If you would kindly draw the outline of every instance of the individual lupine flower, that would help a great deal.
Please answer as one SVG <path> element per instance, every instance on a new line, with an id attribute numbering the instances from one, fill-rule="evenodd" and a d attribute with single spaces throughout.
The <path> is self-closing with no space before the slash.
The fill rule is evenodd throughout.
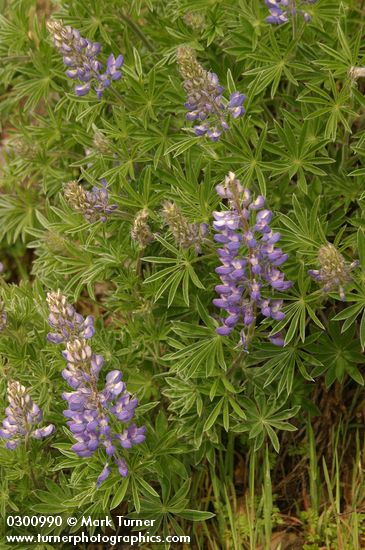
<path id="1" fill-rule="evenodd" d="M 131 236 L 134 241 L 142 248 L 143 248 L 154 240 L 154 236 L 148 223 L 147 222 L 149 216 L 147 209 L 142 209 L 137 215 L 134 220 L 133 225 L 131 231 Z"/>
<path id="2" fill-rule="evenodd" d="M 73 306 L 68 303 L 65 296 L 59 290 L 56 292 L 51 292 L 47 294 L 47 302 L 50 312 L 48 319 L 49 324 L 54 332 L 48 334 L 47 338 L 50 342 L 58 344 L 64 342 L 72 341 L 81 338 L 88 339 L 92 337 L 95 333 L 93 316 L 88 316 L 84 319 L 82 315 L 78 314 L 75 310 Z"/>
<path id="3" fill-rule="evenodd" d="M 341 300 L 345 301 L 345 293 L 344 288 L 351 279 L 350 272 L 359 266 L 359 261 L 356 260 L 349 264 L 333 244 L 329 243 L 320 247 L 318 254 L 318 262 L 320 266 L 318 270 L 309 270 L 308 274 L 322 284 L 324 294 L 325 293 L 338 290 Z"/>
<path id="4" fill-rule="evenodd" d="M 300 14 L 306 22 L 310 21 L 311 17 L 309 13 L 305 10 L 305 4 L 313 4 L 318 0 L 300 0 L 297 2 L 294 0 L 265 0 L 266 6 L 268 7 L 270 14 L 266 19 L 267 22 L 271 24 L 280 24 L 288 22 L 290 17 Z"/>
<path id="5" fill-rule="evenodd" d="M 9 381 L 7 389 L 7 397 L 10 405 L 5 409 L 6 417 L 3 421 L 2 429 L 0 429 L 0 437 L 6 440 L 6 447 L 11 450 L 16 449 L 22 440 L 32 437 L 38 439 L 46 437 L 52 434 L 55 428 L 52 424 L 41 428 L 35 428 L 42 420 L 43 414 L 40 408 L 34 403 L 25 387 L 17 381 Z"/>
<path id="6" fill-rule="evenodd" d="M 165 201 L 162 210 L 162 216 L 165 222 L 168 226 L 177 244 L 183 248 L 187 249 L 193 246 L 199 254 L 201 251 L 201 246 L 208 231 L 208 227 L 206 223 L 189 223 L 179 207 L 173 202 Z"/>
<path id="7" fill-rule="evenodd" d="M 66 342 L 66 348 L 63 352 L 63 356 L 68 363 L 62 373 L 63 377 L 74 391 L 63 393 L 62 397 L 67 401 L 68 407 L 64 414 L 67 419 L 67 423 L 76 441 L 72 448 L 79 456 L 84 458 L 91 457 L 99 447 L 103 447 L 109 459 L 113 457 L 120 474 L 124 477 L 129 473 L 125 460 L 118 455 L 118 448 L 129 448 L 133 445 L 141 443 L 145 440 L 145 427 L 137 428 L 135 424 L 130 425 L 121 433 L 115 433 L 113 429 L 118 421 L 126 425 L 133 419 L 138 402 L 126 389 L 126 385 L 122 380 L 122 373 L 118 370 L 113 370 L 106 375 L 105 383 L 102 389 L 98 388 L 100 371 L 104 362 L 104 358 L 94 353 L 88 341 L 94 333 L 93 322 L 85 320 L 74 309 L 59 292 L 49 294 L 47 299 L 51 311 L 49 320 L 52 327 L 58 330 L 57 334 L 52 334 L 49 340 L 56 343 Z M 111 470 L 107 461 L 96 482 L 98 488 L 107 477 Z M 68 328 L 66 332 L 62 329 L 66 324 Z"/>
<path id="8" fill-rule="evenodd" d="M 119 458 L 115 461 L 118 467 L 118 470 L 119 472 L 122 477 L 126 477 L 128 474 L 128 470 L 127 465 L 124 459 L 120 458 Z"/>
<path id="9" fill-rule="evenodd" d="M 278 332 L 269 337 L 271 343 L 279 347 L 283 347 L 285 343 L 284 335 L 283 332 Z"/>
<path id="10" fill-rule="evenodd" d="M 145 427 L 137 428 L 136 424 L 132 424 L 123 434 L 119 436 L 119 439 L 123 448 L 131 448 L 135 444 L 143 442 L 145 438 Z"/>
<path id="11" fill-rule="evenodd" d="M 97 221 L 106 222 L 108 216 L 119 206 L 117 204 L 108 204 L 109 197 L 106 179 L 101 178 L 102 187 L 98 187 L 94 186 L 91 191 L 85 190 L 82 185 L 79 184 L 75 181 L 68 182 L 64 189 L 64 196 L 72 208 L 76 211 L 82 214 L 89 223 L 92 223 Z"/>
<path id="12" fill-rule="evenodd" d="M 98 477 L 96 484 L 97 488 L 101 488 L 100 487 L 103 481 L 105 481 L 110 474 L 111 472 L 111 470 L 108 463 L 106 463 L 102 471 Z"/>
<path id="13" fill-rule="evenodd" d="M 184 80 L 184 88 L 188 96 L 188 101 L 184 104 L 188 111 L 186 118 L 191 121 L 197 121 L 200 123 L 194 126 L 194 131 L 197 136 L 207 135 L 213 141 L 217 141 L 222 133 L 222 131 L 227 131 L 229 127 L 226 119 L 228 114 L 236 118 L 243 115 L 245 111 L 243 104 L 246 96 L 236 91 L 231 94 L 228 103 L 223 100 L 223 95 L 224 89 L 219 83 L 217 75 L 214 73 L 206 71 L 198 61 L 194 52 L 190 47 L 179 47 L 177 53 L 177 59 L 181 74 Z"/>
<path id="14" fill-rule="evenodd" d="M 275 291 L 285 291 L 293 284 L 286 280 L 279 268 L 287 259 L 288 255 L 275 246 L 280 239 L 280 234 L 272 230 L 269 225 L 272 218 L 272 212 L 265 208 L 265 198 L 259 194 L 254 200 L 249 189 L 244 189 L 234 173 L 230 172 L 222 185 L 215 187 L 220 197 L 228 200 L 229 211 L 213 212 L 214 220 L 213 226 L 217 232 L 214 239 L 223 246 L 217 250 L 222 264 L 215 270 L 222 282 L 215 287 L 220 297 L 213 300 L 214 305 L 226 311 L 227 316 L 216 330 L 219 335 L 229 335 L 241 320 L 246 328 L 254 326 L 258 311 L 265 317 L 280 321 L 285 317 L 282 307 L 283 301 L 267 295 L 270 288 Z M 245 348 L 248 343 L 244 328 L 240 336 L 240 341 Z"/>
<path id="15" fill-rule="evenodd" d="M 5 328 L 7 324 L 7 313 L 5 309 L 5 305 L 3 301 L 0 298 L 0 332 L 2 332 Z"/>
<path id="16" fill-rule="evenodd" d="M 110 86 L 113 80 L 119 80 L 121 77 L 121 68 L 124 62 L 124 56 L 120 54 L 117 58 L 112 54 L 108 57 L 105 73 L 101 72 L 103 67 L 97 57 L 100 52 L 101 48 L 99 43 L 91 41 L 81 36 L 79 31 L 69 26 L 65 26 L 61 21 L 47 21 L 47 28 L 52 36 L 54 45 L 58 51 L 62 54 L 64 63 L 67 67 L 66 75 L 70 78 L 78 80 L 82 83 L 75 85 L 75 91 L 76 95 L 81 96 L 88 94 L 92 87 L 95 91 L 98 99 L 101 99 L 105 89 Z"/>

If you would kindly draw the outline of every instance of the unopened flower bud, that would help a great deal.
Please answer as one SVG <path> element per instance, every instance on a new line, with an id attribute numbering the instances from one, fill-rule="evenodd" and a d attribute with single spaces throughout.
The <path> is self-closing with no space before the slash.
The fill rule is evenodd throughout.
<path id="1" fill-rule="evenodd" d="M 177 244 L 186 249 L 194 246 L 197 252 L 201 252 L 201 245 L 207 231 L 207 227 L 205 223 L 200 224 L 188 222 L 181 210 L 174 202 L 167 201 L 163 204 L 162 215 L 172 234 Z"/>
<path id="2" fill-rule="evenodd" d="M 83 186 L 74 181 L 68 182 L 65 186 L 64 191 L 64 195 L 67 201 L 74 210 L 82 214 L 88 222 L 92 223 L 98 221 L 105 222 L 109 214 L 110 214 L 117 208 L 117 204 L 108 204 L 109 195 L 107 189 L 107 182 L 102 178 L 102 187 L 98 187 L 94 186 L 91 191 L 85 190 Z"/>
<path id="3" fill-rule="evenodd" d="M 148 218 L 148 210 L 143 208 L 137 215 L 133 223 L 131 231 L 131 236 L 134 241 L 142 248 L 143 248 L 154 240 L 154 237 L 151 231 L 150 227 L 147 222 Z"/>
<path id="4" fill-rule="evenodd" d="M 344 288 L 351 279 L 351 271 L 360 265 L 357 260 L 349 264 L 333 244 L 328 243 L 320 247 L 318 254 L 318 259 L 319 269 L 313 270 L 309 270 L 308 273 L 314 279 L 321 283 L 324 292 L 326 293 L 337 290 L 339 293 L 341 300 L 345 300 L 345 293 Z"/>

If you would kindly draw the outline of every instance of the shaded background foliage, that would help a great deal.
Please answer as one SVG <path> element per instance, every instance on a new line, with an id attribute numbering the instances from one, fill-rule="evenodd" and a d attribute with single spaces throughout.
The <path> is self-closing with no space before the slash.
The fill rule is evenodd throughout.
<path id="1" fill-rule="evenodd" d="M 194 548 L 254 548 L 280 542 L 284 548 L 361 548 L 364 543 L 364 436 L 363 349 L 365 345 L 364 128 L 364 78 L 356 78 L 353 68 L 364 65 L 363 31 L 364 2 L 321 0 L 310 6 L 311 22 L 271 27 L 265 21 L 267 11 L 263 1 L 94 1 L 46 2 L 2 0 L 0 21 L 1 125 L 2 139 L 0 223 L 2 273 L 1 292 L 8 315 L 8 326 L 0 337 L 2 399 L 5 407 L 6 379 L 15 378 L 25 385 L 58 430 L 49 440 L 33 443 L 30 456 L 38 483 L 33 487 L 28 476 L 29 462 L 23 448 L 12 453 L 0 447 L 2 512 L 103 515 L 111 510 L 157 518 L 156 530 L 191 533 Z M 60 375 L 64 362 L 58 350 L 46 343 L 47 325 L 46 290 L 60 288 L 84 315 L 92 313 L 98 321 L 94 349 L 106 358 L 105 371 L 121 368 L 128 386 L 140 399 L 136 418 L 147 425 L 147 442 L 128 453 L 129 476 L 124 482 L 115 471 L 97 492 L 94 483 L 104 459 L 100 454 L 84 462 L 70 450 L 73 440 L 62 417 L 65 384 Z M 295 285 L 284 294 L 286 319 L 279 323 L 265 321 L 259 325 L 249 354 L 237 347 L 237 338 L 216 335 L 218 310 L 211 304 L 218 278 L 214 271 L 218 265 L 211 218 L 220 201 L 214 189 L 231 170 L 247 188 L 264 195 L 275 214 L 273 226 L 282 234 L 281 247 L 290 255 L 283 271 Z M 245 116 L 235 121 L 217 143 L 195 136 L 185 118 L 185 95 L 176 62 L 176 47 L 191 45 L 205 69 L 214 71 L 230 93 L 237 89 L 247 95 Z M 44 25 L 52 15 L 102 44 L 103 57 L 120 52 L 125 56 L 122 79 L 98 101 L 94 96 L 76 97 Z M 102 178 L 107 179 L 111 202 L 119 208 L 105 223 L 90 224 L 68 204 L 63 195 L 64 183 L 75 179 L 89 187 Z M 317 252 L 327 241 L 333 243 L 348 261 L 361 260 L 346 288 L 345 303 L 334 289 L 327 296 L 306 271 L 318 268 Z M 166 199 L 176 203 L 190 223 L 208 223 L 211 230 L 200 252 L 177 246 L 160 212 Z M 145 208 L 155 240 L 142 249 L 130 236 L 135 217 Z M 285 347 L 277 348 L 259 336 L 285 328 Z"/>

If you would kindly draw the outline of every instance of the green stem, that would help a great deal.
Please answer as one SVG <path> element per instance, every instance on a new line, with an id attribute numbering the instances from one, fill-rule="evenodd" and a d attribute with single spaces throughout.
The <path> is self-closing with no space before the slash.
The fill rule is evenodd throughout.
<path id="1" fill-rule="evenodd" d="M 0 64 L 6 63 L 9 61 L 17 62 L 18 61 L 27 61 L 31 58 L 29 56 L 21 55 L 17 56 L 5 56 L 0 58 Z"/>
<path id="2" fill-rule="evenodd" d="M 295 0 L 291 0 L 290 5 L 291 3 L 291 10 L 292 28 L 292 32 L 293 40 L 297 39 L 296 38 L 297 30 L 297 13 L 296 9 Z"/>
<path id="3" fill-rule="evenodd" d="M 122 12 L 120 15 L 122 20 L 127 24 L 130 28 L 141 40 L 149 51 L 154 52 L 155 52 L 155 48 L 154 47 L 149 40 L 144 34 L 136 23 L 125 14 Z"/>
<path id="4" fill-rule="evenodd" d="M 38 487 L 37 486 L 37 481 L 33 470 L 31 458 L 30 460 L 29 434 L 28 433 L 25 437 L 25 448 L 26 458 L 28 466 L 28 471 L 31 482 L 34 488 Z"/>
<path id="5" fill-rule="evenodd" d="M 125 107 L 125 101 L 122 95 L 116 90 L 112 87 L 108 88 L 108 89 L 110 93 L 111 92 L 114 96 L 114 97 L 118 99 L 118 101 L 124 105 Z"/>
<path id="6" fill-rule="evenodd" d="M 22 262 L 20 261 L 18 257 L 14 256 L 14 260 L 18 271 L 22 279 L 26 281 L 29 281 L 29 277 L 27 271 L 24 266 Z"/>
<path id="7" fill-rule="evenodd" d="M 136 274 L 140 279 L 142 276 L 142 267 L 141 260 L 144 250 L 144 248 L 139 251 L 136 262 Z"/>

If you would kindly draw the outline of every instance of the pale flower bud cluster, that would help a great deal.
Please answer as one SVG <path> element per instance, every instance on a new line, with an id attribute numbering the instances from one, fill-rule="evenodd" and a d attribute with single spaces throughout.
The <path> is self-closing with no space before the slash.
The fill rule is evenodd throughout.
<path id="1" fill-rule="evenodd" d="M 163 205 L 162 216 L 169 228 L 173 236 L 176 243 L 182 248 L 187 249 L 193 246 L 197 252 L 201 252 L 201 246 L 208 231 L 207 223 L 190 223 L 186 218 L 179 207 L 174 202 L 166 201 Z"/>
<path id="2" fill-rule="evenodd" d="M 134 241 L 142 248 L 143 248 L 154 240 L 154 236 L 148 223 L 148 217 L 149 217 L 147 209 L 142 209 L 137 215 L 134 220 L 133 225 L 131 231 L 131 236 Z"/>
<path id="3" fill-rule="evenodd" d="M 358 267 L 359 262 L 356 260 L 351 263 L 347 263 L 342 255 L 333 244 L 329 243 L 320 247 L 318 254 L 318 259 L 319 269 L 313 270 L 309 270 L 308 274 L 316 280 L 321 283 L 324 293 L 327 293 L 331 291 L 338 291 L 341 300 L 345 300 L 345 293 L 344 288 L 351 279 L 351 271 Z"/>
<path id="4" fill-rule="evenodd" d="M 92 223 L 97 221 L 106 222 L 107 218 L 118 206 L 115 204 L 109 204 L 109 197 L 106 179 L 101 179 L 102 186 L 100 187 L 93 186 L 92 190 L 87 190 L 75 181 L 68 182 L 65 186 L 64 191 L 64 196 L 71 207 L 77 212 L 82 214 L 89 223 Z"/>

